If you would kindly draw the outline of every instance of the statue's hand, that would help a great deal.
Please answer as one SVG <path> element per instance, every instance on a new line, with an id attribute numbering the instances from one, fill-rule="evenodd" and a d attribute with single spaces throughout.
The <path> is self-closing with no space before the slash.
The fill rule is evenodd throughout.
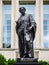
<path id="1" fill-rule="evenodd" d="M 36 23 L 34 21 L 31 25 L 31 26 L 28 27 L 28 29 L 29 31 L 36 26 Z"/>
<path id="2" fill-rule="evenodd" d="M 29 27 L 28 28 L 27 30 L 29 31 L 35 26 L 33 25 Z"/>
<path id="3" fill-rule="evenodd" d="M 33 27 L 29 27 L 28 30 L 31 30 L 32 28 Z"/>

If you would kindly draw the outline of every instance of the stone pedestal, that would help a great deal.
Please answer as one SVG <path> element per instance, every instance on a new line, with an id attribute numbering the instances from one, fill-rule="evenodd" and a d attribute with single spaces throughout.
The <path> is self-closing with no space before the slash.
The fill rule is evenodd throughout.
<path id="1" fill-rule="evenodd" d="M 23 64 L 26 65 L 28 64 L 31 65 L 29 64 L 34 65 L 40 65 L 42 64 L 38 63 L 38 59 L 36 58 L 17 58 L 17 62 L 13 64 L 15 65 L 19 65 Z"/>

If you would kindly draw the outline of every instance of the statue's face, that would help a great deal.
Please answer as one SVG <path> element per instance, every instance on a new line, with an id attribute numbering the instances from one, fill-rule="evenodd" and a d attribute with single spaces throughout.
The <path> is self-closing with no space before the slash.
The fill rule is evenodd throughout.
<path id="1" fill-rule="evenodd" d="M 21 8 L 20 12 L 23 16 L 25 13 L 25 9 L 23 8 Z"/>
<path id="2" fill-rule="evenodd" d="M 20 14 L 21 12 L 21 14 L 25 14 L 25 10 L 23 10 L 25 9 L 21 10 Z"/>

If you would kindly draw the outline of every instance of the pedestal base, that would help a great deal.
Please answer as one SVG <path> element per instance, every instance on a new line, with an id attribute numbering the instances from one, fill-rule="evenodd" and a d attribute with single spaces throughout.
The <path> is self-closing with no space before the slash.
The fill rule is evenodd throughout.
<path id="1" fill-rule="evenodd" d="M 17 62 L 38 62 L 38 58 L 17 58 Z"/>
<path id="2" fill-rule="evenodd" d="M 34 65 L 40 65 L 42 64 L 38 63 L 38 59 L 36 58 L 17 58 L 17 62 L 13 64 L 16 65 L 29 65 L 27 64 L 31 65 L 29 64 Z"/>
<path id="3" fill-rule="evenodd" d="M 42 65 L 40 63 L 36 62 L 17 62 L 13 65 Z"/>

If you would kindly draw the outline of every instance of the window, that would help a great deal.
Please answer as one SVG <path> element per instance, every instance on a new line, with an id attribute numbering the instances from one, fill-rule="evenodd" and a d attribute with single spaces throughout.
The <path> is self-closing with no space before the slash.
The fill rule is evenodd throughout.
<path id="1" fill-rule="evenodd" d="M 20 2 L 20 7 L 25 7 L 26 9 L 26 13 L 28 14 L 32 14 L 32 15 L 34 18 L 35 20 L 35 1 L 33 5 L 33 3 L 29 3 L 25 2 L 27 3 L 22 2 L 21 4 Z M 34 49 L 35 47 L 35 39 L 34 41 Z"/>
<path id="2" fill-rule="evenodd" d="M 11 46 L 11 4 L 4 4 L 3 7 L 3 12 L 4 10 L 3 15 L 4 18 L 3 19 L 4 22 L 3 27 L 3 48 L 10 48 Z"/>
<path id="3" fill-rule="evenodd" d="M 44 21 L 43 20 L 44 27 L 44 48 L 49 48 L 49 4 L 45 4 L 43 5 L 43 9 L 44 13 L 43 11 Z"/>

